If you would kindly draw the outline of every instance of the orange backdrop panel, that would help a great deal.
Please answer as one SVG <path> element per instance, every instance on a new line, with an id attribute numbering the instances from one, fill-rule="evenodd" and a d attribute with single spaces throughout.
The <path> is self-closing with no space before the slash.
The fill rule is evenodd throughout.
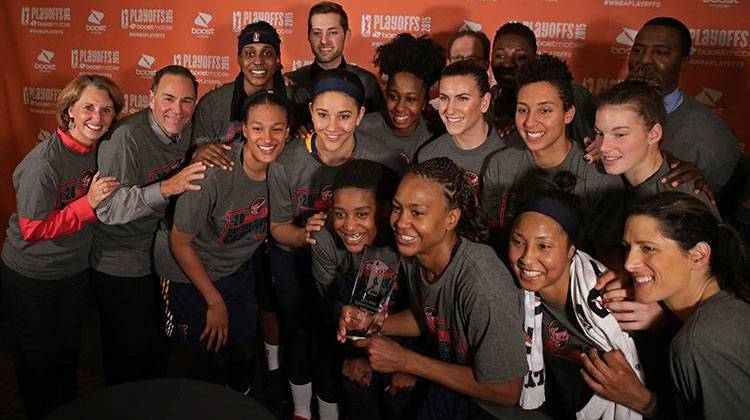
<path id="1" fill-rule="evenodd" d="M 236 38 L 243 25 L 264 19 L 276 27 L 282 38 L 282 62 L 287 71 L 309 63 L 312 58 L 306 38 L 307 13 L 313 2 L 282 0 L 267 3 L 232 0 L 208 2 L 189 0 L 181 2 L 150 0 L 54 0 L 7 0 L 0 4 L 0 20 L 6 32 L 0 40 L 4 70 L 0 80 L 0 107 L 6 127 L 2 131 L 0 161 L 0 237 L 4 237 L 7 221 L 16 204 L 11 179 L 13 168 L 37 142 L 49 136 L 55 127 L 54 106 L 56 95 L 68 80 L 81 72 L 110 75 L 126 92 L 126 115 L 149 105 L 147 93 L 154 71 L 172 63 L 188 66 L 201 81 L 200 94 L 233 79 L 239 70 L 236 61 Z M 638 27 L 652 16 L 676 16 L 690 27 L 694 46 L 689 66 L 683 74 L 681 87 L 692 96 L 715 109 L 735 131 L 743 149 L 750 138 L 750 126 L 743 107 L 750 92 L 750 0 L 443 0 L 440 5 L 428 0 L 383 0 L 376 2 L 342 2 L 348 13 L 352 35 L 345 51 L 347 61 L 372 69 L 373 48 L 402 32 L 429 34 L 444 45 L 451 34 L 462 26 L 483 30 L 491 39 L 499 26 L 510 20 L 523 21 L 535 31 L 542 52 L 550 52 L 566 59 L 577 80 L 597 94 L 625 75 L 625 59 Z"/>

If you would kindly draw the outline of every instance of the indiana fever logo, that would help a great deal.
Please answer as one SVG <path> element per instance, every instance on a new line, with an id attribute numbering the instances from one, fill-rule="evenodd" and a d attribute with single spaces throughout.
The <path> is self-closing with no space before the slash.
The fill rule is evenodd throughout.
<path id="1" fill-rule="evenodd" d="M 471 171 L 466 170 L 464 176 L 467 181 L 471 186 L 475 194 L 475 196 L 479 201 L 480 197 L 480 179 L 478 175 Z"/>
<path id="2" fill-rule="evenodd" d="M 153 169 L 147 174 L 149 183 L 153 182 L 160 181 L 169 177 L 181 167 L 184 161 L 184 157 L 180 157 L 171 163 L 164 166 Z"/>
<path id="3" fill-rule="evenodd" d="M 456 363 L 465 363 L 467 355 L 467 350 L 464 345 L 460 342 L 460 338 L 454 344 L 451 336 L 451 332 L 447 320 L 439 317 L 434 307 L 425 306 L 424 311 L 427 328 L 435 336 L 437 340 L 439 356 L 441 360 Z"/>
<path id="4" fill-rule="evenodd" d="M 217 241 L 217 245 L 220 246 L 225 243 L 230 243 L 245 239 L 262 240 L 266 238 L 269 211 L 267 201 L 265 197 L 258 197 L 248 207 L 227 211 L 225 217 L 225 224 Z"/>
<path id="5" fill-rule="evenodd" d="M 58 209 L 62 208 L 69 203 L 81 197 L 86 194 L 96 171 L 92 168 L 87 168 L 81 171 L 80 176 L 63 183 L 59 190 L 58 194 L 57 207 Z"/>
<path id="6" fill-rule="evenodd" d="M 297 215 L 301 215 L 304 216 L 309 214 L 327 210 L 331 207 L 333 200 L 333 189 L 332 185 L 325 185 L 322 189 L 302 188 L 296 188 L 294 192 L 295 200 L 295 208 Z"/>
<path id="7" fill-rule="evenodd" d="M 503 193 L 500 200 L 499 211 L 499 224 L 501 230 L 510 225 L 514 217 L 520 203 L 524 200 L 525 196 L 519 193 Z"/>

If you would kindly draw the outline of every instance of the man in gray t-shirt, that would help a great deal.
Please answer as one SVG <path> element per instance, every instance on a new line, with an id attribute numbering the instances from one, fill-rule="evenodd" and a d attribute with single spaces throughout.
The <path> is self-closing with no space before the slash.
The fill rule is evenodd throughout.
<path id="1" fill-rule="evenodd" d="M 151 264 L 151 248 L 159 222 L 164 217 L 169 197 L 178 195 L 187 190 L 200 188 L 190 182 L 203 178 L 206 166 L 200 162 L 181 169 L 190 145 L 190 124 L 197 93 L 197 81 L 187 68 L 173 65 L 159 70 L 155 75 L 150 94 L 150 107 L 127 118 L 114 129 L 110 137 L 102 142 L 98 151 L 98 163 L 102 176 L 114 176 L 120 180 L 120 187 L 97 208 L 97 216 L 102 223 L 96 225 L 91 260 L 102 326 L 105 382 L 109 385 L 156 376 L 163 369 L 156 300 L 157 292 Z"/>

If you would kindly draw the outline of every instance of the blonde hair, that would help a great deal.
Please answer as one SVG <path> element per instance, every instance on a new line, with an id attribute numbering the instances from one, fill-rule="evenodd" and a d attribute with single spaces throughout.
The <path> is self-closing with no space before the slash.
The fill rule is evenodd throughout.
<path id="1" fill-rule="evenodd" d="M 69 82 L 61 91 L 57 99 L 57 122 L 59 127 L 63 130 L 68 130 L 71 119 L 68 113 L 69 109 L 79 100 L 85 88 L 90 86 L 107 91 L 108 94 L 113 103 L 115 115 L 119 114 L 123 107 L 124 100 L 123 95 L 121 90 L 113 80 L 105 76 L 97 75 L 82 74 Z"/>

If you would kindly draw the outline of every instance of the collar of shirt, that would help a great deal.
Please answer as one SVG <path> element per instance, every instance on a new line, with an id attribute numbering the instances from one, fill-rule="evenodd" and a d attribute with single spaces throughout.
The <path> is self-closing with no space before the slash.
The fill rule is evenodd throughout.
<path id="1" fill-rule="evenodd" d="M 156 120 L 153 114 L 153 112 L 149 107 L 148 112 L 148 119 L 150 127 L 159 139 L 166 144 L 173 144 L 179 142 L 181 138 L 181 133 L 174 136 L 169 136 L 161 127 Z"/>
<path id="2" fill-rule="evenodd" d="M 81 154 L 86 154 L 96 149 L 97 143 L 95 142 L 91 147 L 87 147 L 81 144 L 77 141 L 65 131 L 58 127 L 57 134 L 63 143 L 65 147 L 74 152 Z"/>
<path id="3" fill-rule="evenodd" d="M 663 98 L 665 109 L 668 115 L 674 111 L 681 105 L 684 100 L 684 96 L 683 92 L 676 88 L 675 90 Z"/>
<path id="4" fill-rule="evenodd" d="M 318 74 L 323 71 L 325 70 L 319 65 L 317 61 L 314 61 L 311 66 L 310 71 L 310 78 L 311 82 L 313 82 Z M 341 62 L 337 68 L 342 69 L 346 69 L 347 64 L 343 56 L 341 58 Z"/>

